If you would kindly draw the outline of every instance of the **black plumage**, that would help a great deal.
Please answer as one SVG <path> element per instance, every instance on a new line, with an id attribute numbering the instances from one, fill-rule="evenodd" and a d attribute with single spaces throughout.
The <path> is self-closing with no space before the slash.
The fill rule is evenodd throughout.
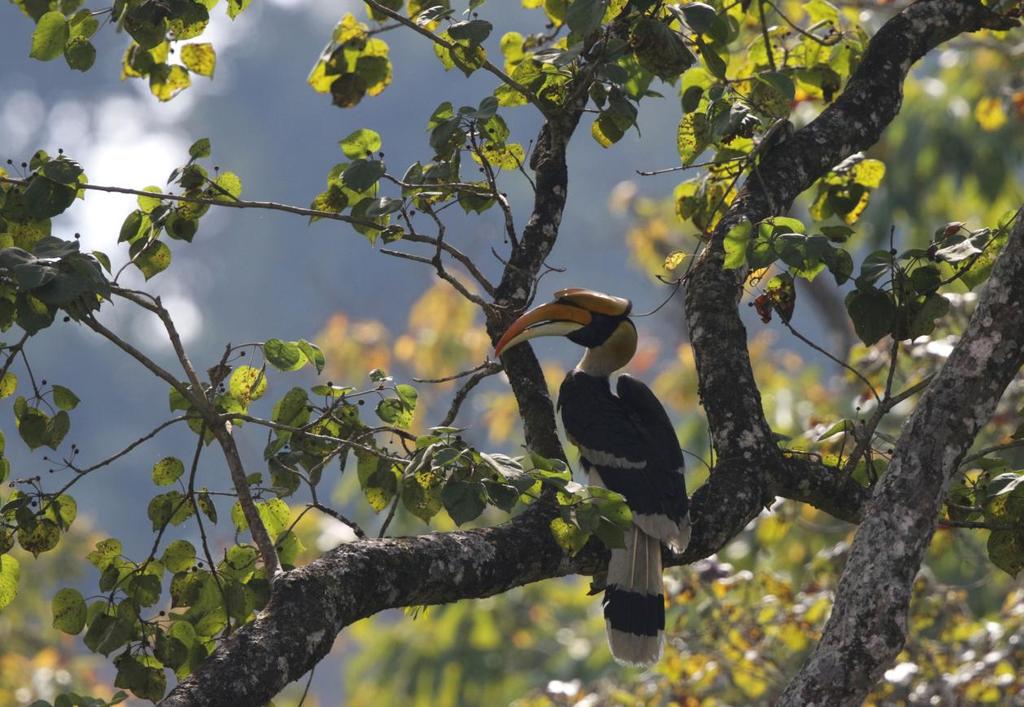
<path id="1" fill-rule="evenodd" d="M 655 663 L 661 655 L 665 623 L 665 611 L 662 584 L 662 545 L 681 553 L 689 542 L 690 526 L 682 453 L 665 409 L 645 384 L 625 374 L 619 377 L 613 394 L 609 377 L 628 363 L 637 349 L 637 331 L 629 317 L 630 301 L 590 290 L 571 288 L 555 292 L 556 300 L 523 314 L 507 329 L 494 348 L 497 354 L 532 338 L 553 335 L 564 336 L 587 350 L 576 368 L 567 375 L 560 389 L 559 406 L 568 438 L 580 449 L 581 464 L 591 483 L 621 493 L 632 513 L 632 527 L 624 533 L 624 547 L 611 549 L 603 605 L 611 654 L 620 662 L 646 666 Z"/>
<path id="2" fill-rule="evenodd" d="M 682 521 L 688 514 L 688 501 L 683 473 L 684 459 L 669 417 L 658 399 L 644 383 L 629 375 L 622 375 L 617 379 L 616 395 L 611 392 L 609 378 L 592 376 L 577 369 L 569 372 L 560 388 L 558 404 L 567 435 L 581 451 L 581 463 L 587 471 L 595 470 L 604 486 L 624 496 L 634 514 L 662 514 L 674 521 Z M 602 454 L 629 462 L 622 465 L 613 465 Z M 587 450 L 600 453 L 588 456 Z"/>

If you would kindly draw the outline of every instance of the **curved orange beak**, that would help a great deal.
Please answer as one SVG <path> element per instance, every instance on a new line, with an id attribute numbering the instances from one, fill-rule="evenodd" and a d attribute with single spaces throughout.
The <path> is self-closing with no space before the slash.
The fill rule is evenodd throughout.
<path id="1" fill-rule="evenodd" d="M 592 317 L 590 312 L 579 307 L 556 302 L 542 305 L 524 314 L 509 327 L 495 346 L 495 353 L 498 357 L 506 350 L 530 339 L 543 336 L 564 336 L 585 326 L 591 322 Z"/>

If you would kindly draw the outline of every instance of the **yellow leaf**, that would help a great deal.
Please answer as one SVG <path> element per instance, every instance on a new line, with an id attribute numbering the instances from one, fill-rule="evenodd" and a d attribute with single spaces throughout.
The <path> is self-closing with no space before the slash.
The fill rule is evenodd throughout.
<path id="1" fill-rule="evenodd" d="M 673 251 L 664 259 L 664 268 L 669 271 L 673 271 L 682 264 L 687 257 L 686 253 L 682 251 Z"/>
<path id="2" fill-rule="evenodd" d="M 181 58 L 186 67 L 195 73 L 204 76 L 212 78 L 215 69 L 216 61 L 216 55 L 212 44 L 208 43 L 198 43 L 196 44 L 188 44 L 181 48 Z"/>
<path id="3" fill-rule="evenodd" d="M 989 132 L 993 132 L 999 130 L 1007 121 L 1007 116 L 1001 99 L 994 97 L 985 97 L 980 100 L 976 106 L 975 111 L 975 117 L 982 129 Z"/>
<path id="4" fill-rule="evenodd" d="M 754 287 L 761 281 L 768 271 L 770 267 L 766 267 L 753 270 L 748 274 L 745 284 L 748 287 Z"/>
<path id="5" fill-rule="evenodd" d="M 150 74 L 150 92 L 161 101 L 165 102 L 170 100 L 179 93 L 190 85 L 189 73 L 185 68 L 179 65 L 157 65 Z"/>
<path id="6" fill-rule="evenodd" d="M 345 15 L 335 28 L 333 34 L 333 41 L 339 44 L 343 44 L 351 40 L 363 41 L 367 37 L 368 25 L 358 21 L 352 13 L 346 13 Z"/>

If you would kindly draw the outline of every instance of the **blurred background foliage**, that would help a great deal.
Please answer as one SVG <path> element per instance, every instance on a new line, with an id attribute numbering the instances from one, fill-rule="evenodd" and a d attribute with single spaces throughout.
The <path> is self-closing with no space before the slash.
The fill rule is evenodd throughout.
<path id="1" fill-rule="evenodd" d="M 788 501 L 765 512 L 717 557 L 665 573 L 670 611 L 666 657 L 647 673 L 617 666 L 607 653 L 599 599 L 587 595 L 587 578 L 543 582 L 483 600 L 383 614 L 353 626 L 339 638 L 335 658 L 319 666 L 311 694 L 294 684 L 275 704 L 430 705 L 730 705 L 769 704 L 810 650 L 825 621 L 853 527 Z M 203 312 L 208 328 L 232 331 L 283 319 L 296 336 L 313 333 L 329 361 L 325 377 L 343 384 L 358 380 L 373 368 L 386 370 L 398 380 L 444 377 L 481 363 L 490 346 L 475 307 L 425 272 L 347 249 L 342 256 L 315 238 L 297 255 L 290 244 L 249 233 L 243 250 L 235 234 L 222 234 L 226 251 L 208 251 L 205 258 L 241 255 L 247 264 L 232 287 L 216 282 L 199 287 L 219 303 Z M 902 112 L 868 156 L 884 161 L 887 171 L 848 247 L 859 254 L 887 247 L 925 247 L 942 224 L 962 220 L 975 228 L 991 224 L 1022 201 L 1024 90 L 1019 44 L 979 36 L 962 38 L 928 57 L 909 77 Z M 942 527 L 936 535 L 917 585 L 909 623 L 912 639 L 871 697 L 873 704 L 1009 704 L 1023 696 L 1024 591 L 1019 582 L 991 565 L 986 555 L 987 531 Z M 573 266 L 568 273 L 553 273 L 541 286 L 591 285 L 654 303 L 668 292 L 650 284 L 672 252 L 693 250 L 700 227 L 678 216 L 674 177 L 638 178 L 631 170 L 662 167 L 665 144 L 673 155 L 675 111 L 666 120 L 649 106 L 640 121 L 645 135 L 672 132 L 669 143 L 629 136 L 607 154 L 591 143 L 577 149 L 567 225 L 556 259 Z M 22 587 L 15 610 L 0 615 L 0 704 L 25 704 L 69 690 L 111 697 L 109 667 L 50 628 L 49 596 L 83 569 L 76 560 L 97 538 L 80 522 L 60 549 L 34 561 L 21 561 Z M 826 433 L 836 421 L 870 409 L 863 383 L 794 339 L 783 327 L 748 316 L 751 353 L 769 421 L 791 450 L 825 455 L 841 453 L 847 440 Z M 639 320 L 642 348 L 629 371 L 650 381 L 675 421 L 688 457 L 688 486 L 701 485 L 711 459 L 696 392 L 696 377 L 677 299 L 654 317 Z M 838 292 L 819 283 L 799 284 L 795 325 L 833 353 L 857 366 L 876 386 L 884 381 L 887 345 L 857 346 Z M 478 387 L 458 420 L 471 444 L 518 454 L 522 438 L 514 401 L 506 386 L 495 381 Z M 251 93 L 283 91 L 297 79 L 278 75 L 265 59 L 254 75 L 232 68 L 249 97 L 210 96 L 214 108 L 187 110 L 182 124 L 211 123 L 228 135 L 253 115 L 251 134 L 279 135 L 280 126 L 257 120 Z M 974 301 L 964 292 L 935 332 L 904 347 L 896 389 L 912 386 L 941 364 Z M 250 154 L 241 161 L 258 188 L 288 190 L 283 172 L 308 172 L 319 187 L 318 145 L 297 148 L 284 137 L 264 155 Z M 310 36 L 321 42 L 341 10 L 318 8 L 270 41 L 279 59 L 298 52 L 308 65 Z M 381 96 L 389 115 L 379 118 L 383 135 L 408 129 L 397 98 L 418 37 L 389 33 L 397 84 Z M 1023 386 L 1018 379 L 1011 387 L 978 447 L 1005 442 L 1017 431 Z M 338 523 L 307 518 L 295 527 L 309 558 L 350 537 Z M 448 382 L 422 385 L 412 431 L 421 432 L 446 412 L 454 386 Z M 335 498 L 371 534 L 381 521 L 363 501 L 352 473 L 336 485 Z M 872 31 L 891 13 L 893 3 L 837 3 L 846 20 Z M 259 291 L 272 266 L 283 262 L 296 282 L 285 301 L 273 302 Z M 569 361 L 562 352 L 541 348 L 548 384 L 556 387 Z M 107 532 L 129 532 L 130 524 L 95 498 L 96 523 Z M 814 117 L 825 96 L 796 95 L 791 108 L 797 124 Z M 395 534 L 426 532 L 426 525 L 400 507 L 391 530 Z M 260 32 L 298 10 L 277 5 L 247 31 Z M 522 22 L 523 9 L 491 1 L 496 21 Z M 898 407 L 880 430 L 893 435 L 910 406 Z M 25 32 L 7 21 L 0 28 L 4 43 Z M 428 92 L 434 77 L 411 88 L 408 101 Z M 781 2 L 788 16 L 801 18 L 803 3 Z M 794 214 L 806 220 L 813 193 L 795 206 Z M 560 3 L 523 2 L 556 16 Z M 219 143 L 238 156 L 249 150 L 227 138 Z M 510 120 L 527 141 L 534 125 Z M 431 528 L 454 528 L 442 510 Z M 481 522 L 499 522 L 506 516 L 490 508 Z M 628 260 L 634 267 L 610 273 L 608 264 Z M 1010 450 L 1008 457 L 1021 469 L 1024 458 Z M 61 97 L 35 85 L 48 102 Z M 328 131 L 336 139 L 350 131 L 347 127 Z M 965 468 L 967 482 L 983 470 Z M 470 254 L 489 258 L 482 244 Z"/>

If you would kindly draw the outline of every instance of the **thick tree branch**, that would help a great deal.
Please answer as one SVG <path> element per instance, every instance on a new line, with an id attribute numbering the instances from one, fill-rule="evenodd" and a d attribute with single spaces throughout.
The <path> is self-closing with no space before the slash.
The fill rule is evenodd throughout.
<path id="1" fill-rule="evenodd" d="M 720 462 L 708 485 L 735 485 L 718 473 L 723 469 L 746 474 L 746 484 L 738 484 L 724 512 L 733 517 L 737 533 L 744 518 L 752 518 L 785 484 L 775 473 L 785 466 L 766 420 L 748 354 L 746 333 L 737 308 L 742 291 L 742 272 L 723 269 L 724 234 L 743 219 L 755 223 L 788 210 L 794 199 L 841 160 L 874 144 L 899 111 L 902 98 L 902 84 L 912 64 L 937 45 L 961 33 L 985 27 L 1005 29 L 1017 23 L 993 13 L 977 3 L 954 0 L 925 0 L 911 5 L 887 22 L 873 37 L 862 60 L 842 95 L 815 120 L 764 154 L 758 166 L 759 179 L 749 179 L 716 228 L 710 244 L 689 277 L 685 307 L 697 368 L 700 394 Z"/>
<path id="2" fill-rule="evenodd" d="M 722 269 L 721 234 L 744 217 L 756 223 L 770 214 L 770 203 L 787 209 L 797 195 L 848 155 L 873 143 L 899 110 L 901 83 L 911 64 L 931 48 L 961 31 L 999 24 L 977 4 L 940 0 L 913 5 L 878 32 L 845 94 L 814 122 L 763 156 L 758 170 L 763 178 L 748 184 L 721 223 L 705 261 L 695 269 L 688 288 L 687 313 L 697 355 L 702 398 L 708 413 L 719 461 L 708 483 L 692 499 L 693 538 L 684 556 L 667 558 L 670 565 L 693 561 L 719 550 L 777 495 L 793 497 L 851 521 L 859 521 L 871 492 L 810 458 L 785 458 L 773 442 L 747 356 L 746 335 L 736 309 L 741 287 L 736 273 Z M 495 528 L 403 538 L 360 541 L 340 547 L 316 561 L 279 579 L 269 606 L 254 621 L 229 638 L 164 700 L 165 705 L 228 705 L 264 702 L 323 658 L 344 626 L 387 608 L 489 596 L 522 584 L 599 568 L 606 552 L 594 542 L 575 558 L 567 558 L 553 541 L 548 525 L 554 511 L 540 502 L 513 520 Z M 530 162 L 538 179 L 533 213 L 512 251 L 492 305 L 486 309 L 488 333 L 495 340 L 532 299 L 538 276 L 557 236 L 567 191 L 566 149 L 583 107 L 576 104 L 547 119 Z M 521 409 L 528 447 L 546 456 L 562 456 L 553 407 L 538 363 L 529 345 L 511 349 L 502 360 Z"/>
<path id="3" fill-rule="evenodd" d="M 1024 213 L 1018 213 L 1018 220 L 963 336 L 903 428 L 891 462 L 878 487 L 855 538 L 839 586 L 834 608 L 822 639 L 814 654 L 784 693 L 780 705 L 857 705 L 903 646 L 912 584 L 934 531 L 947 486 L 980 428 L 987 422 L 1005 388 L 1024 363 Z"/>
<path id="4" fill-rule="evenodd" d="M 494 595 L 536 581 L 578 573 L 591 574 L 607 562 L 607 550 L 595 539 L 576 557 L 568 558 L 554 541 L 548 525 L 556 511 L 540 502 L 511 521 L 493 528 L 400 538 L 369 539 L 341 545 L 317 560 L 278 579 L 271 602 L 255 621 L 231 636 L 160 704 L 170 707 L 204 707 L 261 704 L 316 665 L 330 650 L 336 635 L 348 625 L 386 609 L 414 605 L 431 605 Z M 730 506 L 726 484 L 699 488 L 693 499 L 694 538 L 683 557 L 666 556 L 666 566 L 691 562 L 711 555 L 732 536 L 732 521 L 722 522 L 722 508 Z M 790 461 L 779 473 L 790 487 L 801 490 L 804 499 L 830 504 L 845 491 L 863 503 L 869 492 L 836 473 L 802 459 Z M 718 468 L 713 472 L 740 485 L 746 482 L 742 474 Z"/>

